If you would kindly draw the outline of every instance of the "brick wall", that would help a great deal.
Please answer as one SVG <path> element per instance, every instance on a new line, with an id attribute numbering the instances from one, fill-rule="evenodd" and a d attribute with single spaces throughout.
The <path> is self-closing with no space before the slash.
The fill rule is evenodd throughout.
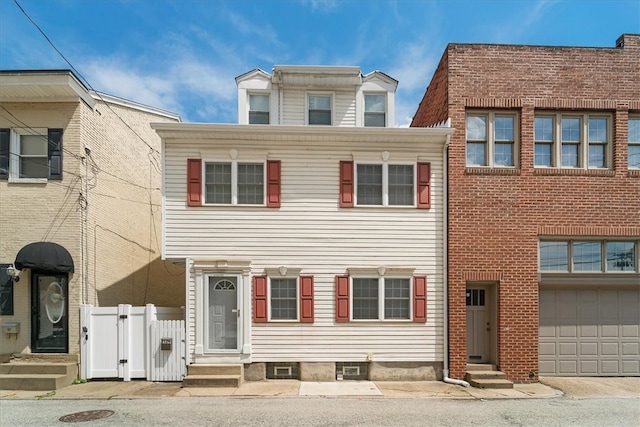
<path id="1" fill-rule="evenodd" d="M 496 282 L 498 297 L 497 365 L 514 381 L 525 382 L 538 379 L 538 318 L 537 243 L 540 235 L 582 237 L 593 236 L 638 237 L 640 233 L 640 173 L 627 170 L 627 120 L 630 113 L 640 113 L 640 36 L 625 35 L 620 40 L 624 47 L 612 48 L 593 48 L 450 44 L 414 118 L 412 126 L 428 126 L 442 120 L 441 102 L 447 98 L 447 114 L 457 130 L 451 140 L 449 151 L 449 286 L 450 322 L 449 330 L 451 377 L 462 377 L 466 364 L 466 323 L 465 292 L 468 282 Z M 536 110 L 603 112 L 611 113 L 613 121 L 613 169 L 606 171 L 533 169 L 533 119 Z M 474 108 L 510 110 L 519 113 L 520 138 L 517 169 L 508 171 L 465 167 L 465 110 Z"/>

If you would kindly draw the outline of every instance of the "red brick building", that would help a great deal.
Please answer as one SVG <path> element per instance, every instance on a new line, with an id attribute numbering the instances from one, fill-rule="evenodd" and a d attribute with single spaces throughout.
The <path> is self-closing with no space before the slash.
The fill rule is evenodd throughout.
<path id="1" fill-rule="evenodd" d="M 597 376 L 640 376 L 640 98 L 640 35 L 621 35 L 614 48 L 596 48 L 474 44 L 449 44 L 413 119 L 412 126 L 431 126 L 449 119 L 456 130 L 448 146 L 448 328 L 450 377 L 462 378 L 469 363 L 494 364 L 514 382 L 537 381 L 538 375 Z"/>

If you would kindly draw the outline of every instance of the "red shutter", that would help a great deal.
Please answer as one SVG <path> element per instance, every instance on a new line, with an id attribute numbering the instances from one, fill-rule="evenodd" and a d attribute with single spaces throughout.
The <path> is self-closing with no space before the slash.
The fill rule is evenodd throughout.
<path id="1" fill-rule="evenodd" d="M 187 206 L 202 206 L 202 159 L 187 159 Z"/>
<path id="2" fill-rule="evenodd" d="M 277 208 L 280 207 L 281 201 L 281 160 L 267 160 L 267 207 Z"/>
<path id="3" fill-rule="evenodd" d="M 427 301 L 426 300 L 426 283 L 427 279 L 426 276 L 413 276 L 413 321 L 420 323 L 425 323 L 427 311 L 426 306 Z"/>
<path id="4" fill-rule="evenodd" d="M 267 322 L 267 276 L 253 276 L 253 322 L 258 323 Z"/>
<path id="5" fill-rule="evenodd" d="M 353 161 L 340 161 L 340 207 L 354 207 L 354 165 Z"/>
<path id="6" fill-rule="evenodd" d="M 336 322 L 349 322 L 349 308 L 350 304 L 349 297 L 349 276 L 336 276 L 335 280 L 336 312 Z"/>
<path id="7" fill-rule="evenodd" d="M 300 322 L 305 323 L 314 323 L 314 276 L 300 276 Z"/>
<path id="8" fill-rule="evenodd" d="M 430 193 L 431 195 L 430 180 L 431 176 L 430 169 L 430 163 L 417 163 L 417 207 L 421 209 L 430 209 Z"/>

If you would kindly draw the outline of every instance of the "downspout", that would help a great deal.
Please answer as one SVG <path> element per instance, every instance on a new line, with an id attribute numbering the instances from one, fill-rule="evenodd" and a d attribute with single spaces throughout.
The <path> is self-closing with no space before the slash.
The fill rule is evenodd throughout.
<path id="1" fill-rule="evenodd" d="M 449 377 L 449 367 L 448 324 L 449 321 L 448 316 L 448 166 L 447 151 L 450 141 L 451 136 L 447 135 L 443 150 L 443 283 L 444 287 L 443 292 L 443 298 L 444 328 L 443 333 L 444 337 L 443 342 L 444 357 L 443 364 L 443 381 L 447 383 L 459 385 L 467 387 L 471 384 L 463 380 L 455 379 Z"/>
<path id="2" fill-rule="evenodd" d="M 278 124 L 283 124 L 283 109 L 284 111 L 283 102 L 283 87 L 284 85 L 282 77 L 282 70 L 277 70 L 278 82 Z"/>

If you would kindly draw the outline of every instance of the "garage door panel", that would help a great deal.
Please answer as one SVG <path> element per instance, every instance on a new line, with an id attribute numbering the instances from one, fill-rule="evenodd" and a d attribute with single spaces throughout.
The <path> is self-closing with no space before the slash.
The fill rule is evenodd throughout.
<path id="1" fill-rule="evenodd" d="M 541 375 L 580 376 L 640 376 L 640 289 L 546 289 L 540 289 L 540 314 L 539 367 Z"/>

